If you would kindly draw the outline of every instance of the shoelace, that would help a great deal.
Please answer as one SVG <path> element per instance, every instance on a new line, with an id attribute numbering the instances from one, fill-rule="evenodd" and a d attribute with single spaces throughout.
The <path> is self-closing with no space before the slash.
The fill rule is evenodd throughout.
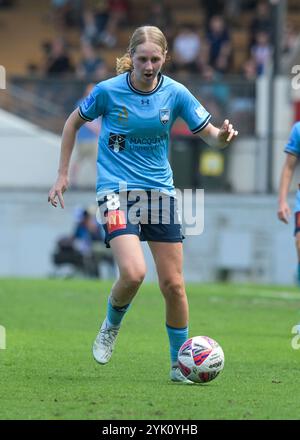
<path id="1" fill-rule="evenodd" d="M 107 346 L 111 345 L 114 341 L 116 336 L 117 336 L 118 330 L 111 328 L 113 329 L 104 329 L 100 331 L 100 342 Z"/>

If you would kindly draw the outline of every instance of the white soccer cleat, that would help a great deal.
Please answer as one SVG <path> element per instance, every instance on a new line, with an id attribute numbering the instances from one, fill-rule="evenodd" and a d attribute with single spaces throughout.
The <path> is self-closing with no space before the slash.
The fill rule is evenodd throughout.
<path id="1" fill-rule="evenodd" d="M 176 382 L 190 384 L 194 383 L 188 379 L 182 374 L 180 369 L 178 366 L 174 366 L 173 368 L 172 366 L 170 373 L 170 377 L 171 381 Z"/>
<path id="2" fill-rule="evenodd" d="M 93 345 L 93 354 L 94 358 L 98 363 L 103 364 L 108 363 L 112 355 L 115 343 L 115 341 L 119 331 L 119 327 L 106 327 L 106 321 L 104 321 L 98 334 Z"/>

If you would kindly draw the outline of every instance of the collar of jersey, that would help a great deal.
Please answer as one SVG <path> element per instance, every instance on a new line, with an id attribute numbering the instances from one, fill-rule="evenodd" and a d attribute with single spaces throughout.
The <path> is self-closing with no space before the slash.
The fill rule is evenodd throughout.
<path id="1" fill-rule="evenodd" d="M 130 76 L 130 72 L 128 72 L 127 75 L 126 80 L 127 78 L 127 83 L 130 89 L 134 92 L 141 95 L 150 95 L 154 93 L 162 86 L 163 80 L 164 79 L 162 74 L 160 72 L 158 75 L 158 81 L 156 86 L 152 91 L 146 92 L 136 89 L 131 82 Z"/>

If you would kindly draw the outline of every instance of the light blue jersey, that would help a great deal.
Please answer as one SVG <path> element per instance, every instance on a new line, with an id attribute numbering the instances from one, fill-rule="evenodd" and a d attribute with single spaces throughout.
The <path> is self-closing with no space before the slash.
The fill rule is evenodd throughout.
<path id="1" fill-rule="evenodd" d="M 298 157 L 300 157 L 300 122 L 298 122 L 293 125 L 290 135 L 289 139 L 285 147 L 285 152 L 288 153 L 292 154 Z M 296 194 L 296 198 L 295 203 L 294 212 L 299 212 L 300 210 L 300 191 L 298 190 Z"/>
<path id="2" fill-rule="evenodd" d="M 102 124 L 100 136 L 97 163 L 97 196 L 101 197 L 111 191 L 119 191 L 121 182 L 126 182 L 127 190 L 139 189 L 146 190 L 155 189 L 174 196 L 173 174 L 168 159 L 168 153 L 170 133 L 171 128 L 177 117 L 181 117 L 188 125 L 192 133 L 196 133 L 203 129 L 209 122 L 211 116 L 193 95 L 181 84 L 164 75 L 159 75 L 157 86 L 150 92 L 143 92 L 135 89 L 130 80 L 130 76 L 127 72 L 97 84 L 90 94 L 82 103 L 79 108 L 79 114 L 85 120 L 90 121 L 102 115 Z"/>

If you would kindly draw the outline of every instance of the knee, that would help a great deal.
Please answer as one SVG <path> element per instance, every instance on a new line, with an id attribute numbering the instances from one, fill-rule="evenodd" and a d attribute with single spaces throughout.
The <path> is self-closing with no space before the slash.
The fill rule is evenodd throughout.
<path id="1" fill-rule="evenodd" d="M 184 285 L 182 278 L 175 277 L 167 278 L 161 281 L 160 284 L 160 288 L 163 294 L 166 298 L 167 299 L 180 298 L 185 296 L 185 292 Z"/>
<path id="2" fill-rule="evenodd" d="M 145 277 L 146 272 L 146 268 L 142 266 L 134 266 L 132 267 L 123 267 L 120 271 L 120 277 L 122 281 L 123 285 L 124 285 L 129 288 L 134 288 L 139 287 L 142 283 Z"/>

